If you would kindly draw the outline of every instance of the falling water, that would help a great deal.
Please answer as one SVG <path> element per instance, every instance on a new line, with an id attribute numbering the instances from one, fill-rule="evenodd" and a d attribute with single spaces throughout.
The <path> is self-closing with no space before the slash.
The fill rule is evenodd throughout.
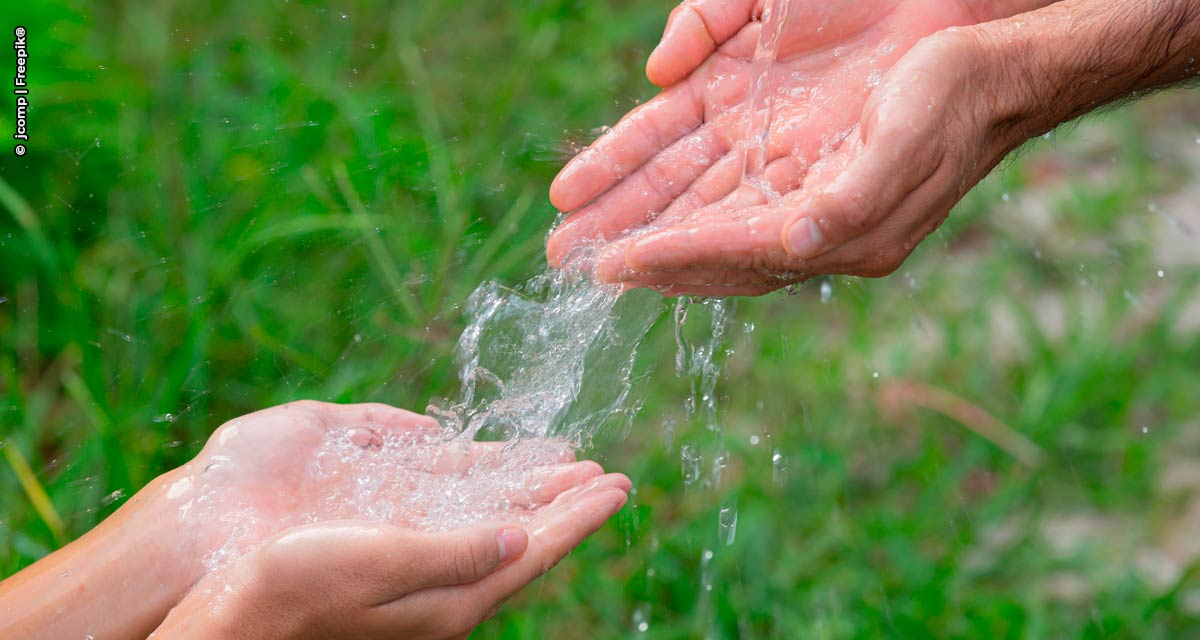
<path id="1" fill-rule="evenodd" d="M 778 55 L 779 47 L 790 14 L 790 0 L 768 0 L 761 16 L 762 27 L 751 67 L 751 84 L 749 90 L 749 111 L 745 139 L 742 183 L 759 191 L 771 199 L 779 197 L 764 176 L 767 160 L 770 133 L 774 112 L 774 100 L 771 72 Z"/>
<path id="2" fill-rule="evenodd" d="M 627 430 L 640 407 L 634 368 L 638 344 L 665 308 L 656 294 L 642 290 L 622 295 L 617 287 L 599 284 L 577 271 L 549 269 L 515 289 L 492 282 L 480 286 L 465 303 L 466 326 L 454 351 L 462 390 L 453 400 L 436 399 L 426 411 L 441 423 L 441 429 L 397 433 L 369 424 L 328 431 L 309 459 L 295 462 L 307 470 L 304 491 L 315 497 L 288 515 L 265 516 L 260 509 L 199 474 L 195 486 L 181 487 L 181 510 L 194 519 L 226 519 L 226 537 L 204 563 L 211 570 L 219 568 L 278 531 L 297 525 L 333 519 L 361 519 L 388 522 L 421 530 L 443 531 L 492 520 L 523 521 L 532 516 L 519 496 L 541 482 L 538 468 L 561 462 L 575 450 L 588 446 L 603 428 Z M 709 389 L 716 381 L 706 379 L 702 386 Z"/>
<path id="3" fill-rule="evenodd" d="M 220 486 L 196 487 L 179 508 L 194 518 L 225 517 L 229 525 L 225 542 L 204 561 L 210 570 L 224 565 L 276 531 L 301 524 L 337 518 L 352 518 L 391 522 L 423 530 L 446 530 L 495 519 L 522 518 L 512 495 L 536 482 L 536 468 L 561 460 L 566 453 L 590 445 L 602 428 L 628 429 L 640 406 L 634 369 L 638 344 L 664 310 L 656 295 L 642 290 L 624 294 L 577 271 L 549 269 L 515 289 L 489 281 L 478 288 L 465 304 L 466 326 L 454 351 L 462 390 L 455 399 L 435 399 L 426 411 L 441 423 L 440 431 L 381 435 L 371 424 L 328 432 L 309 460 L 296 460 L 307 468 L 309 484 L 319 499 L 283 520 L 262 517 L 254 504 L 232 503 Z M 677 348 L 676 371 L 691 384 L 685 411 L 721 439 L 716 389 L 733 303 L 718 298 L 695 302 L 682 297 L 674 309 Z M 763 13 L 763 31 L 755 54 L 743 182 L 772 194 L 762 177 L 772 117 L 770 74 L 789 9 L 789 0 L 772 0 Z M 731 454 L 722 444 L 713 453 L 706 478 L 705 457 L 698 446 L 684 443 L 679 451 L 683 483 L 719 491 Z M 693 343 L 682 336 L 692 304 L 705 308 L 709 322 L 707 333 Z M 737 506 L 727 506 L 718 513 L 718 541 L 724 546 L 734 543 L 737 524 Z M 706 549 L 702 560 L 703 589 L 710 592 L 712 550 Z M 482 455 L 474 455 L 480 439 L 498 441 Z M 778 451 L 773 461 L 777 480 L 785 473 Z M 361 445 L 363 431 L 373 434 L 371 447 Z M 644 632 L 644 618 L 635 623 Z"/>
<path id="4" fill-rule="evenodd" d="M 462 391 L 456 402 L 435 401 L 429 409 L 448 429 L 472 440 L 481 433 L 502 440 L 561 438 L 578 447 L 588 445 L 591 437 L 610 420 L 630 422 L 638 404 L 632 395 L 634 383 L 633 369 L 638 343 L 663 311 L 654 295 L 641 290 L 622 297 L 616 287 L 599 284 L 579 272 L 548 270 L 516 290 L 488 282 L 474 292 L 467 303 L 467 325 L 455 349 Z"/>

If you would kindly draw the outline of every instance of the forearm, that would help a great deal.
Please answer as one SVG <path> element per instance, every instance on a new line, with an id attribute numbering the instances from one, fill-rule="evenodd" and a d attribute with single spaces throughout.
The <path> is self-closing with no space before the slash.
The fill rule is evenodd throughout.
<path id="1" fill-rule="evenodd" d="M 992 64 L 1002 69 L 1003 86 L 997 86 L 997 121 L 1012 123 L 1018 138 L 1032 137 L 1114 101 L 1196 77 L 1200 72 L 1200 0 L 1146 0 L 1132 3 L 1122 0 L 1063 0 L 1040 10 L 974 27 Z"/>
<path id="2" fill-rule="evenodd" d="M 162 500 L 172 476 L 168 474 L 151 483 L 91 532 L 0 584 L 0 637 L 38 639 L 91 637 L 97 640 L 146 637 L 198 576 L 199 564 L 189 560 L 190 552 L 181 542 L 183 534 L 172 512 L 176 508 Z"/>

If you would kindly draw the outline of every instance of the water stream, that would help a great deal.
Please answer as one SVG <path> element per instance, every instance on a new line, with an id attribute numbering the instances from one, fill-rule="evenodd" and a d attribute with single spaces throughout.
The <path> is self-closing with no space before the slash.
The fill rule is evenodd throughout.
<path id="1" fill-rule="evenodd" d="M 742 184 L 757 190 L 773 201 L 778 195 L 764 176 L 769 148 L 769 141 L 774 112 L 772 69 L 777 58 L 781 40 L 789 18 L 791 0 L 768 0 L 761 16 L 762 27 L 752 62 L 752 79 L 749 91 L 747 128 L 744 136 Z"/>

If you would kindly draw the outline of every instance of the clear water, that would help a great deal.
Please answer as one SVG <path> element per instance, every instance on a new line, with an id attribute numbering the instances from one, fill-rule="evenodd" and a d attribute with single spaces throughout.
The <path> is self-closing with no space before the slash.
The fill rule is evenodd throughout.
<path id="1" fill-rule="evenodd" d="M 468 323 L 454 349 L 461 391 L 455 399 L 434 399 L 426 410 L 442 424 L 441 432 L 388 435 L 364 448 L 354 429 L 329 432 L 309 460 L 301 460 L 320 498 L 286 520 L 264 517 L 253 504 L 231 504 L 219 487 L 211 487 L 180 507 L 198 519 L 222 513 L 230 525 L 226 541 L 205 560 L 209 570 L 218 568 L 276 532 L 299 524 L 346 518 L 389 522 L 422 530 L 441 531 L 493 520 L 520 521 L 531 514 L 511 497 L 538 483 L 534 470 L 562 459 L 565 452 L 589 447 L 602 428 L 628 429 L 640 408 L 635 370 L 639 343 L 665 310 L 657 295 L 640 290 L 623 295 L 617 287 L 596 283 L 585 272 L 548 269 L 515 289 L 493 282 L 484 283 L 468 299 L 463 312 Z M 684 403 L 685 413 L 719 436 L 721 429 L 716 390 L 733 314 L 733 302 L 720 299 L 694 301 L 684 296 L 675 302 L 676 373 L 689 381 L 690 394 Z M 764 25 L 755 57 L 743 181 L 769 191 L 762 178 L 772 117 L 770 73 L 789 8 L 789 0 L 769 1 L 762 17 Z M 731 453 L 720 444 L 706 458 L 698 445 L 680 445 L 680 468 L 684 484 L 719 492 Z M 717 540 L 723 547 L 735 543 L 738 512 L 732 505 L 718 512 Z M 463 459 L 477 440 L 501 442 L 489 454 L 447 470 L 446 459 Z M 684 330 L 692 306 L 702 307 L 708 324 L 697 340 L 685 339 Z M 704 590 L 711 591 L 711 550 L 704 550 Z M 644 618 L 635 620 L 635 630 L 644 632 L 649 624 Z M 776 478 L 781 479 L 780 453 L 775 452 Z"/>
<path id="2" fill-rule="evenodd" d="M 768 155 L 770 131 L 774 114 L 772 77 L 771 70 L 778 56 L 779 45 L 786 27 L 790 11 L 790 0 L 767 0 L 761 17 L 762 27 L 752 63 L 752 81 L 749 92 L 749 112 L 743 150 L 744 154 L 742 184 L 757 190 L 772 199 L 779 197 L 764 176 Z"/>
<path id="3" fill-rule="evenodd" d="M 456 399 L 436 399 L 426 411 L 441 422 L 441 431 L 381 436 L 364 447 L 359 428 L 329 431 L 309 459 L 295 461 L 307 469 L 304 489 L 318 498 L 282 519 L 276 513 L 267 518 L 259 506 L 239 502 L 218 484 L 198 483 L 196 495 L 180 507 L 196 519 L 226 518 L 228 537 L 205 561 L 210 570 L 219 568 L 274 533 L 296 525 L 336 519 L 359 519 L 388 522 L 421 530 L 442 531 L 490 521 L 522 522 L 532 516 L 529 505 L 513 498 L 541 485 L 540 467 L 561 462 L 567 453 L 589 446 L 602 429 L 626 430 L 640 409 L 634 369 L 638 344 L 666 308 L 658 295 L 644 290 L 622 295 L 616 287 L 598 284 L 578 272 L 549 270 L 514 289 L 490 281 L 477 289 L 465 304 L 466 327 L 454 351 L 462 389 Z M 694 354 L 690 366 L 709 371 L 703 360 L 708 352 Z M 470 456 L 480 440 L 490 441 L 486 455 Z M 709 372 L 700 387 L 711 388 L 716 382 Z"/>

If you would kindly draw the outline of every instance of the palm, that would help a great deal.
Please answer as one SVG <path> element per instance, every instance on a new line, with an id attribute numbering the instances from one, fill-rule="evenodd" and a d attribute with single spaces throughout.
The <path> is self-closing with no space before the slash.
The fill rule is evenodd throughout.
<path id="1" fill-rule="evenodd" d="M 435 486 L 454 488 L 477 485 L 454 484 L 469 471 L 479 473 L 502 462 L 515 463 L 511 450 L 502 456 L 504 443 L 443 442 L 438 424 L 429 417 L 381 405 L 330 405 L 300 402 L 254 413 L 226 424 L 215 432 L 205 449 L 182 470 L 186 475 L 170 489 L 196 524 L 202 548 L 223 550 L 236 556 L 279 531 L 310 522 L 343 519 L 369 519 L 406 527 L 429 522 L 430 505 L 415 488 Z M 525 456 L 530 468 L 508 485 L 470 496 L 474 513 L 502 520 L 520 520 L 565 489 L 600 473 L 600 467 L 592 463 L 557 464 L 574 460 L 569 448 L 551 443 L 538 448 L 539 457 Z M 435 524 L 448 528 L 468 522 L 449 520 Z"/>
<path id="2" fill-rule="evenodd" d="M 557 178 L 550 195 L 560 210 L 576 210 L 552 236 L 547 246 L 551 263 L 562 264 L 573 249 L 600 241 L 604 243 L 643 229 L 669 227 L 724 199 L 727 209 L 762 204 L 765 198 L 757 190 L 740 189 L 751 118 L 751 83 L 757 71 L 752 60 L 761 24 L 751 21 L 685 79 L 624 118 L 620 124 L 573 160 Z M 807 173 L 819 160 L 854 145 L 854 132 L 868 97 L 878 81 L 918 39 L 949 26 L 974 22 L 962 0 L 900 0 L 883 6 L 846 0 L 814 7 L 795 7 L 781 41 L 779 56 L 771 68 L 774 112 L 763 177 L 773 191 L 786 194 L 813 184 Z"/>

